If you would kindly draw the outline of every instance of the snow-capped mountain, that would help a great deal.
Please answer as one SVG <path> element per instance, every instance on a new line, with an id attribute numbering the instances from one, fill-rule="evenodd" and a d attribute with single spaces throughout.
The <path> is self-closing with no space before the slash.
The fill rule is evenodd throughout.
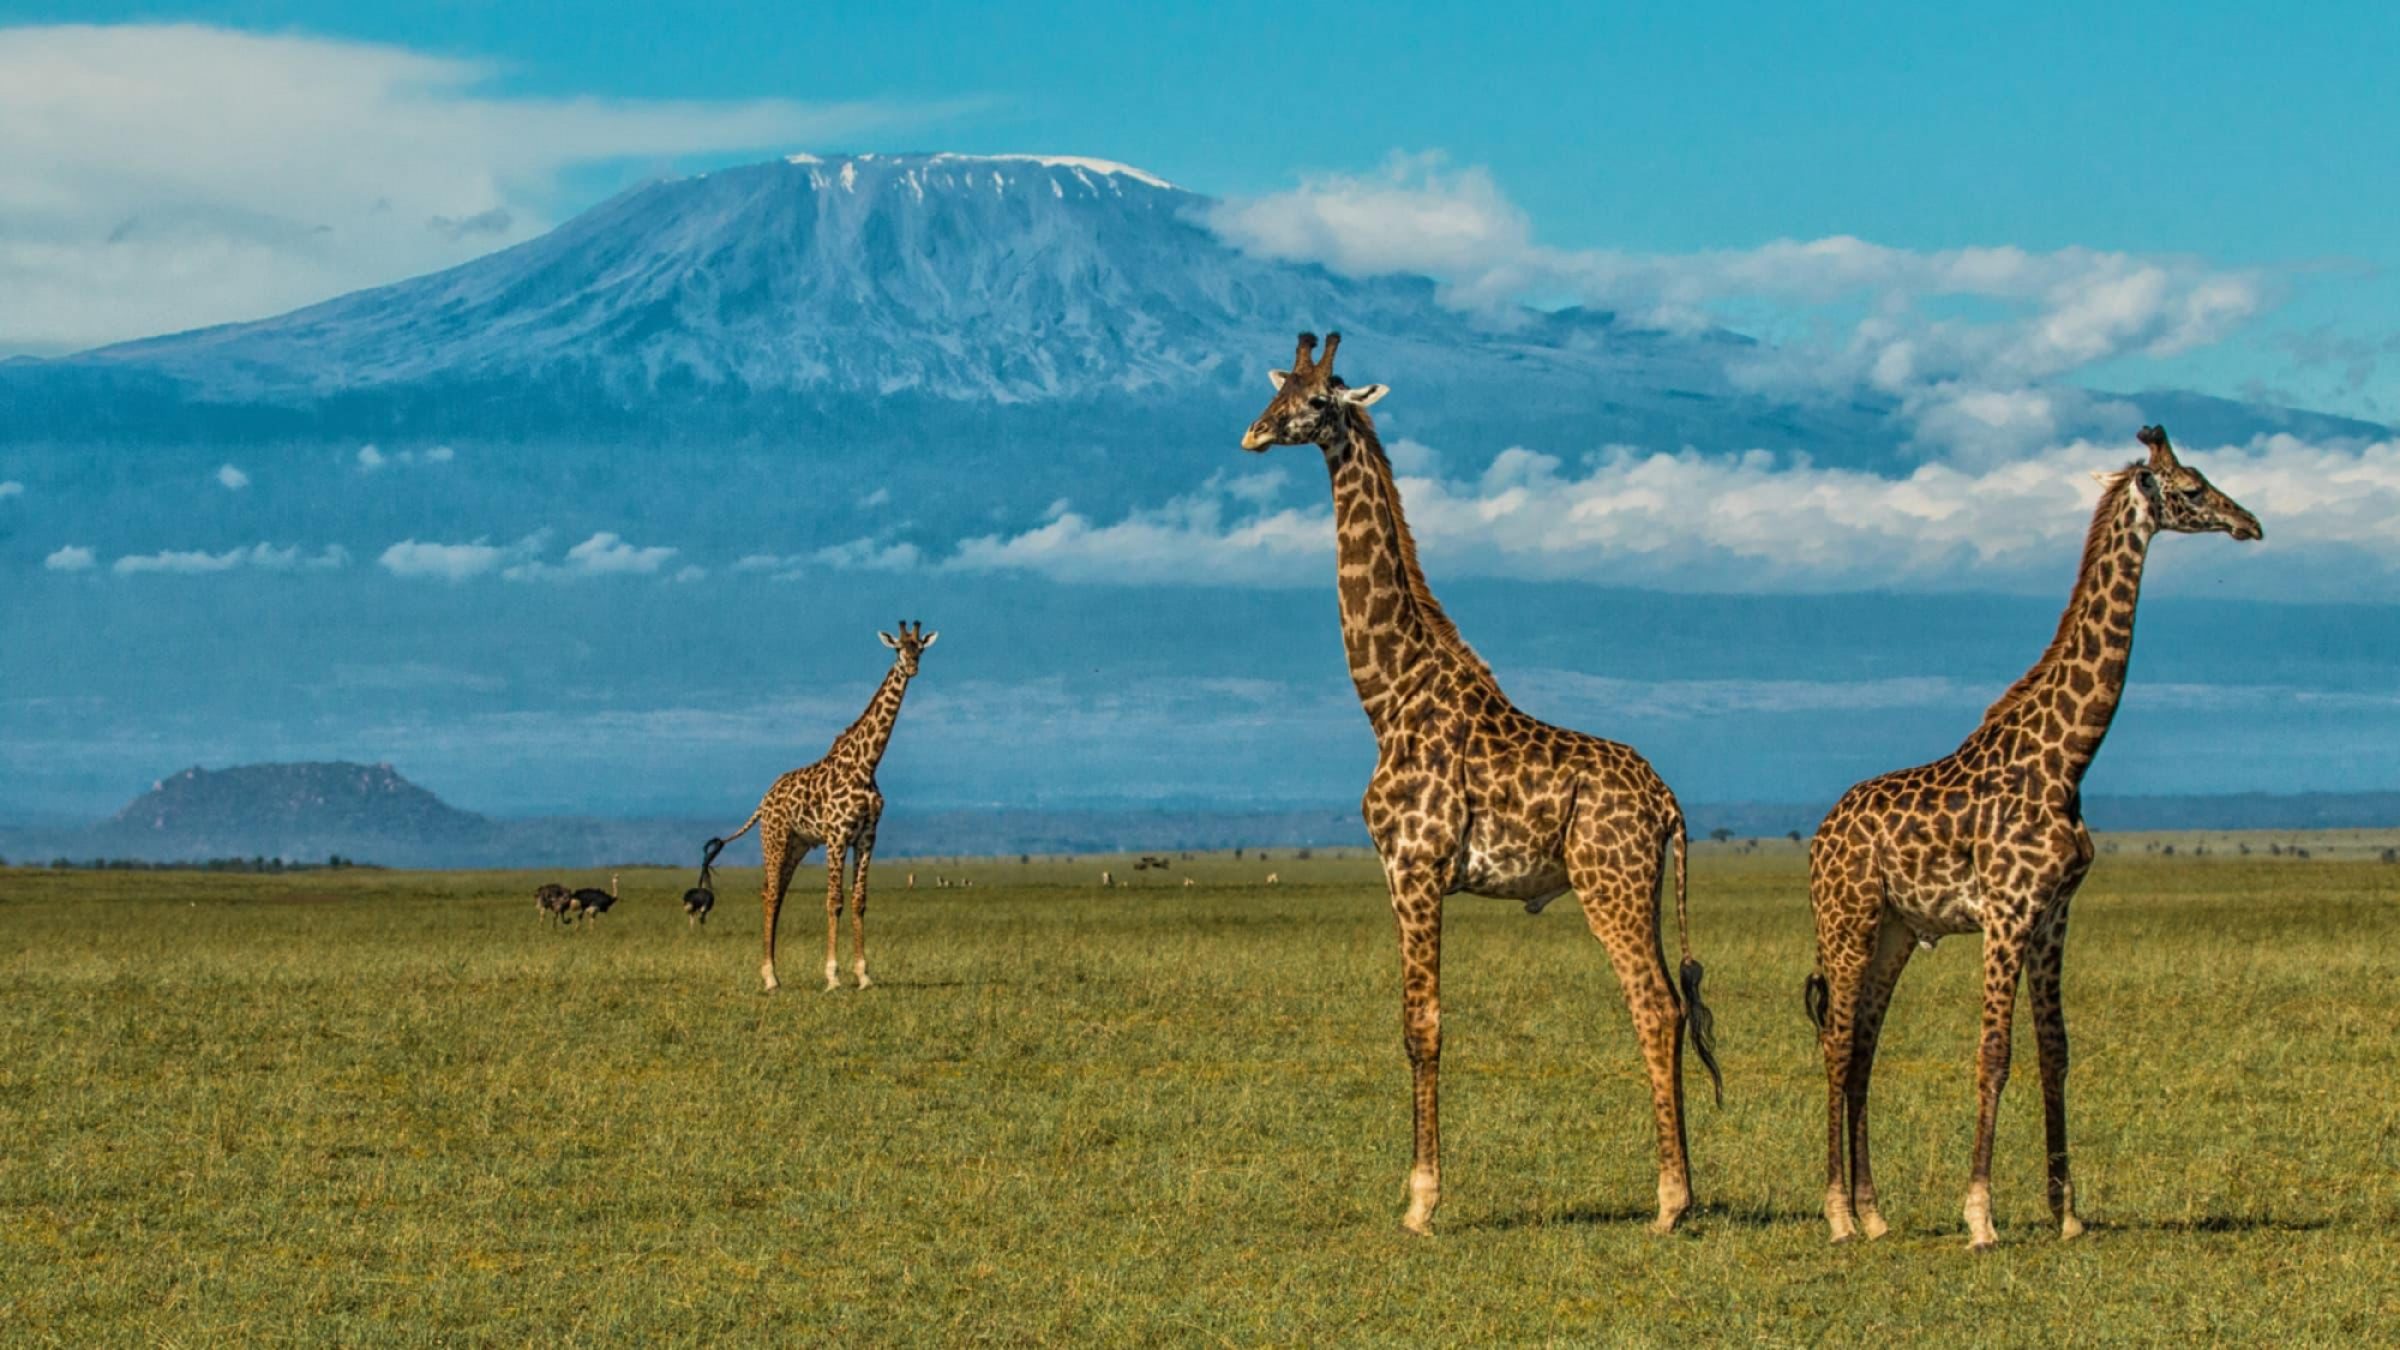
<path id="1" fill-rule="evenodd" d="M 1206 199 L 1135 168 L 1072 157 L 928 155 L 795 156 L 628 190 L 537 239 L 447 271 L 331 300 L 287 315 L 108 347 L 61 361 L 16 363 L 0 373 L 20 412 L 16 430 L 153 439 L 230 434 L 491 435 L 522 439 L 628 421 L 718 437 L 860 401 L 994 409 L 1139 399 L 1169 431 L 1247 417 L 1263 371 L 1301 328 L 1345 330 L 1359 372 L 1409 383 L 1419 413 L 1438 420 L 1435 395 L 1474 392 L 1475 416 L 1456 420 L 1493 432 L 1570 422 L 1577 441 L 1883 448 L 1894 438 L 1880 407 L 1802 408 L 1744 394 L 1726 380 L 1727 359 L 1750 345 L 1733 333 L 1670 337 L 1581 311 L 1473 317 L 1438 303 L 1434 283 L 1417 277 L 1361 281 L 1237 252 L 1206 227 Z"/>

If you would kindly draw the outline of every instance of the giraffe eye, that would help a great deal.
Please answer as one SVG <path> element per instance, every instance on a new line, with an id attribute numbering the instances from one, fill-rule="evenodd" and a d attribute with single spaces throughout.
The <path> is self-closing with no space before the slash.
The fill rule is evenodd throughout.
<path id="1" fill-rule="evenodd" d="M 1317 394 L 1310 397 L 1308 401 L 1310 407 L 1321 410 L 1329 406 L 1331 401 L 1329 397 L 1323 394 Z"/>

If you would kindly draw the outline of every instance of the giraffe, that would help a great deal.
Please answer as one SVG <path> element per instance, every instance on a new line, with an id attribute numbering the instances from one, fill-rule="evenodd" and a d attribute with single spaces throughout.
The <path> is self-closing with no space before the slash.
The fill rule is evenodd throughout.
<path id="1" fill-rule="evenodd" d="M 1412 1071 L 1413 1151 L 1403 1229 L 1424 1236 L 1440 1199 L 1438 1077 L 1441 1037 L 1439 970 L 1444 897 L 1461 892 L 1520 900 L 1532 914 L 1569 889 L 1577 893 L 1591 932 L 1604 944 L 1624 992 L 1649 1080 L 1659 1161 L 1657 1233 L 1671 1231 L 1691 1204 L 1681 1076 L 1686 1004 L 1695 1046 L 1722 1094 L 1707 1011 L 1699 998 L 1700 964 L 1691 958 L 1685 910 L 1686 833 L 1677 800 L 1647 762 L 1630 747 L 1544 724 L 1514 707 L 1428 590 L 1394 477 L 1368 409 L 1388 392 L 1383 385 L 1349 386 L 1332 371 L 1341 336 L 1330 334 L 1319 358 L 1314 335 L 1302 333 L 1291 370 L 1268 373 L 1276 395 L 1241 440 L 1245 451 L 1311 443 L 1321 450 L 1331 482 L 1337 537 L 1337 595 L 1344 646 L 1354 684 L 1379 746 L 1379 761 L 1362 798 L 1362 814 L 1384 866 L 1401 954 L 1404 1048 Z M 1667 855 L 1674 861 L 1676 917 L 1682 940 L 1681 1004 L 1660 947 L 1659 892 Z"/>
<path id="2" fill-rule="evenodd" d="M 881 641 L 896 652 L 894 663 L 860 717 L 837 737 L 826 755 L 813 764 L 781 775 L 743 826 L 724 838 L 708 840 L 706 858 L 711 861 L 725 845 L 758 825 L 763 857 L 764 958 L 760 971 L 766 993 L 779 990 L 775 959 L 777 918 L 793 874 L 809 850 L 821 844 L 826 848 L 827 884 L 826 991 L 839 989 L 838 945 L 846 857 L 854 851 L 856 860 L 852 896 L 854 976 L 859 989 L 869 988 L 864 932 L 869 869 L 884 800 L 876 782 L 875 771 L 888 745 L 908 685 L 917 673 L 921 656 L 939 637 L 903 620 L 897 636 L 881 632 Z"/>
<path id="3" fill-rule="evenodd" d="M 1976 1072 L 1978 1112 L 1964 1212 L 1972 1251 L 1995 1246 L 1988 1180 L 1998 1106 L 2009 1068 L 2013 1008 L 2022 971 L 2033 1009 L 2045 1114 L 2049 1205 L 2063 1239 L 2080 1234 L 2068 1164 L 2064 1091 L 2068 1046 L 2059 986 L 2069 905 L 2095 854 L 2080 814 L 2079 783 L 2106 734 L 2123 691 L 2145 554 L 2156 532 L 2225 532 L 2238 541 L 2261 538 L 2258 520 L 2176 457 L 2162 427 L 2143 427 L 2139 437 L 2150 455 L 2107 477 L 2088 532 L 2078 576 L 2054 637 L 2038 662 L 1988 709 L 1976 730 L 1946 759 L 1867 780 L 1851 788 L 1823 821 L 1811 844 L 1811 897 L 1818 951 L 1804 1000 L 1820 1032 L 1828 1083 L 1828 1181 L 1825 1210 L 1833 1241 L 1884 1235 L 1869 1164 L 1867 1097 L 1877 1040 L 1891 994 L 1912 952 L 1950 934 L 1983 934 L 1981 1039 Z M 1844 1171 L 1845 1111 L 1850 1170 Z"/>

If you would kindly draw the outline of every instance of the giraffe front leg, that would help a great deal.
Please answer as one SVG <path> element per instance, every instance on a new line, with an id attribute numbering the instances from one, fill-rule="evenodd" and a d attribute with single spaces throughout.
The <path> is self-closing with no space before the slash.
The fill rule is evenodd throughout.
<path id="1" fill-rule="evenodd" d="M 2067 1144 L 2065 1089 L 2068 1064 L 2068 1044 L 2061 990 L 2065 920 L 2063 912 L 2032 948 L 2026 970 L 2026 984 L 2033 1003 L 2044 1105 L 2048 1201 L 2062 1239 L 2073 1239 L 2085 1230 L 2075 1210 Z"/>
<path id="2" fill-rule="evenodd" d="M 840 987 L 838 976 L 838 939 L 843 899 L 844 871 L 848 850 L 847 845 L 837 841 L 829 841 L 827 845 L 827 873 L 828 877 L 826 905 L 827 927 L 825 971 L 825 991 L 832 992 Z"/>
<path id="3" fill-rule="evenodd" d="M 1972 1251 L 1987 1251 L 1996 1247 L 1998 1239 L 1991 1215 L 1990 1182 L 1991 1161 L 1999 1106 L 2010 1067 L 2013 1008 L 2027 937 L 2020 931 L 1987 937 L 1984 955 L 1984 1003 L 1981 1040 L 1977 1066 L 1978 1112 L 1969 1185 L 1963 1208 Z"/>
<path id="4" fill-rule="evenodd" d="M 1402 972 L 1404 1044 L 1412 1075 L 1412 1165 L 1408 1181 L 1409 1204 L 1401 1225 L 1409 1233 L 1430 1236 L 1432 1216 L 1440 1201 L 1438 1102 L 1438 1072 L 1441 1043 L 1439 991 L 1442 891 L 1430 869 L 1391 868 L 1391 897 L 1398 925 Z"/>
<path id="5" fill-rule="evenodd" d="M 871 829 L 858 844 L 852 892 L 854 970 L 857 986 L 862 990 L 872 986 L 867 969 L 865 926 L 870 865 L 874 844 L 874 834 Z"/>

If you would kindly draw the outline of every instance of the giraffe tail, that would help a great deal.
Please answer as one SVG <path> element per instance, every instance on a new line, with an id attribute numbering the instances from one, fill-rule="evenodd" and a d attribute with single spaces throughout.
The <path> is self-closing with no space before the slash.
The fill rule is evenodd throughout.
<path id="1" fill-rule="evenodd" d="M 1700 990 L 1704 972 L 1701 963 L 1692 955 L 1688 928 L 1687 873 L 1688 838 L 1686 826 L 1679 809 L 1673 821 L 1671 848 L 1675 874 L 1675 908 L 1681 957 L 1678 981 L 1686 1008 L 1686 1021 L 1694 1048 L 1711 1076 L 1716 1104 L 1723 1105 L 1722 1074 L 1716 1053 L 1713 1012 L 1704 1004 Z"/>
<path id="2" fill-rule="evenodd" d="M 1815 1027 L 1822 1033 L 1826 1022 L 1830 998 L 1828 981 L 1822 973 L 1811 972 L 1804 985 L 1804 1008 Z"/>
<path id="3" fill-rule="evenodd" d="M 709 839 L 706 843 L 699 883 L 700 889 L 711 889 L 712 866 L 715 859 L 729 843 L 749 832 L 758 822 L 761 812 L 755 809 L 742 826 L 727 836 Z"/>

